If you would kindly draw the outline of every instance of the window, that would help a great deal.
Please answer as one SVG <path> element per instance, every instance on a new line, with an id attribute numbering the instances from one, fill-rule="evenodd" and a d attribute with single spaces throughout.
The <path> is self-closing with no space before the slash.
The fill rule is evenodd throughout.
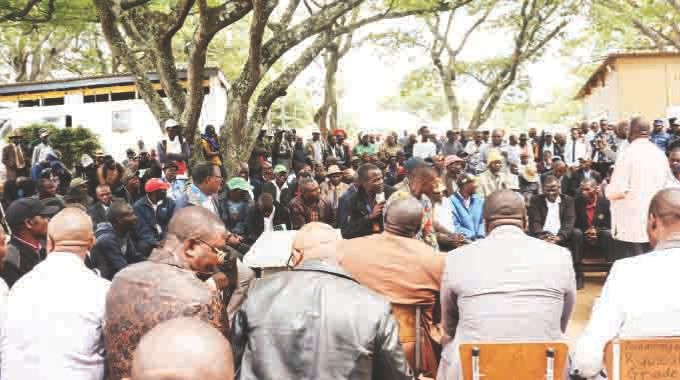
<path id="1" fill-rule="evenodd" d="M 111 99 L 109 99 L 109 94 L 99 94 L 95 95 L 87 95 L 83 97 L 84 104 L 85 103 L 103 102 L 107 102 Z"/>
<path id="2" fill-rule="evenodd" d="M 52 98 L 44 99 L 42 100 L 43 104 L 43 106 L 49 106 L 64 105 L 64 98 L 62 97 L 58 98 Z"/>
<path id="3" fill-rule="evenodd" d="M 35 107 L 40 106 L 40 100 L 20 100 L 19 103 L 19 107 Z"/>
<path id="4" fill-rule="evenodd" d="M 123 93 L 112 93 L 111 96 L 111 101 L 116 101 L 133 100 L 137 97 L 135 92 L 125 92 Z"/>

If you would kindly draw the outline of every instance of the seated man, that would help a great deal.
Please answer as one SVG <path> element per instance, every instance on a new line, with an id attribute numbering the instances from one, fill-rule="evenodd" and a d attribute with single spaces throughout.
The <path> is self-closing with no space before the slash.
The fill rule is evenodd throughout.
<path id="1" fill-rule="evenodd" d="M 108 217 L 108 210 L 111 205 L 112 199 L 112 193 L 110 187 L 107 185 L 101 185 L 96 187 L 96 202 L 88 209 L 88 213 L 92 220 L 94 228 L 96 229 L 99 223 L 109 222 Z"/>
<path id="2" fill-rule="evenodd" d="M 167 192 L 170 188 L 170 184 L 158 178 L 153 178 L 146 182 L 145 187 L 146 196 L 137 201 L 134 205 L 134 211 L 137 218 L 136 227 L 136 232 L 139 239 L 138 250 L 143 257 L 147 258 L 153 249 L 158 248 L 167 235 L 167 226 L 174 213 L 175 206 L 174 199 L 167 197 Z"/>
<path id="3" fill-rule="evenodd" d="M 413 368 L 415 364 L 415 334 L 416 306 L 423 305 L 422 327 L 424 331 L 421 354 L 422 375 L 434 379 L 438 365 L 431 333 L 433 329 L 432 320 L 434 307 L 438 299 L 441 277 L 445 256 L 433 251 L 431 247 L 415 239 L 422 221 L 422 206 L 415 197 L 406 197 L 395 200 L 385 211 L 385 229 L 384 233 L 342 241 L 338 247 L 341 267 L 346 270 L 361 284 L 383 296 L 391 302 L 393 314 L 399 323 L 400 339 L 407 359 Z"/>
<path id="4" fill-rule="evenodd" d="M 115 276 L 106 299 L 106 310 L 104 333 L 109 378 L 118 379 L 130 376 L 132 355 L 143 334 L 162 322 L 179 317 L 192 317 L 208 322 L 225 336 L 229 335 L 227 312 L 222 298 L 217 291 L 227 287 L 234 279 L 227 278 L 219 269 L 227 259 L 230 266 L 235 267 L 234 258 L 225 258 L 223 249 L 228 242 L 228 234 L 221 220 L 207 208 L 193 206 L 180 209 L 174 215 L 168 226 L 168 236 L 163 246 L 155 250 L 147 261 L 129 266 Z M 210 278 L 204 283 L 199 276 L 203 279 Z"/>
<path id="5" fill-rule="evenodd" d="M 131 206 L 125 201 L 121 199 L 113 202 L 109 209 L 108 216 L 112 223 L 100 223 L 95 232 L 96 239 L 96 243 L 90 255 L 90 263 L 91 269 L 95 269 L 105 279 L 112 280 L 115 274 L 130 264 L 141 261 L 143 258 L 137 254 L 136 245 L 131 236 L 135 228 L 137 222 L 137 218 Z"/>
<path id="6" fill-rule="evenodd" d="M 304 226 L 295 236 L 290 263 L 295 269 L 260 280 L 234 318 L 232 338 L 235 365 L 243 379 L 296 379 L 307 373 L 313 379 L 351 379 L 366 378 L 390 380 L 413 379 L 400 344 L 397 325 L 390 313 L 390 305 L 386 300 L 357 283 L 351 276 L 338 267 L 336 252 L 339 234 L 329 226 L 318 223 L 311 223 Z"/>
<path id="7" fill-rule="evenodd" d="M 394 188 L 384 185 L 383 174 L 379 168 L 372 164 L 363 164 L 358 171 L 358 185 L 357 190 L 351 197 L 349 201 L 348 220 L 341 228 L 342 234 L 345 239 L 351 239 L 383 232 L 383 210 L 385 206 L 385 202 L 394 192 Z"/>
<path id="8" fill-rule="evenodd" d="M 677 269 L 680 264 L 680 245 L 677 237 L 680 233 L 680 189 L 674 188 L 660 191 L 655 196 L 650 204 L 647 229 L 650 244 L 654 247 L 654 251 L 643 255 L 618 260 L 614 263 L 599 299 L 593 308 L 591 318 L 582 335 L 573 349 L 572 358 L 573 373 L 583 378 L 597 378 L 602 368 L 605 344 L 612 339 L 618 337 L 639 337 L 680 336 L 680 298 L 675 296 L 674 289 L 680 288 L 680 278 L 677 274 Z"/>
<path id="9" fill-rule="evenodd" d="M 297 230 L 301 228 L 305 225 L 312 222 L 319 222 L 335 226 L 333 211 L 330 203 L 321 197 L 319 184 L 314 179 L 310 178 L 302 178 L 299 182 L 300 195 L 292 199 L 288 206 L 292 224 L 292 229 Z"/>
<path id="10" fill-rule="evenodd" d="M 576 274 L 577 288 L 581 289 L 583 285 L 583 275 L 580 269 L 580 262 L 583 236 L 580 230 L 574 231 L 575 219 L 574 199 L 561 193 L 558 179 L 550 174 L 543 181 L 543 193 L 532 198 L 528 209 L 529 227 L 529 233 L 533 236 L 552 244 L 556 244 L 570 249 Z"/>
<path id="11" fill-rule="evenodd" d="M 455 338 L 444 345 L 437 380 L 459 380 L 462 376 L 459 371 L 458 346 L 465 342 L 518 342 L 563 340 L 575 301 L 574 274 L 570 255 L 566 249 L 529 237 L 524 233 L 527 223 L 525 203 L 521 195 L 506 190 L 493 193 L 486 199 L 484 211 L 487 237 L 473 244 L 458 248 L 454 254 L 447 255 L 441 287 L 442 322 L 445 334 Z"/>
<path id="12" fill-rule="evenodd" d="M 458 179 L 458 191 L 450 197 L 453 207 L 453 218 L 456 231 L 463 234 L 468 241 L 472 241 L 483 238 L 485 234 L 483 211 L 484 205 L 484 199 L 477 195 L 477 185 L 475 177 L 467 173 L 463 173 Z"/>
<path id="13" fill-rule="evenodd" d="M 611 223 L 610 201 L 600 194 L 598 184 L 596 178 L 587 178 L 582 181 L 580 185 L 580 191 L 581 195 L 575 199 L 575 214 L 576 218 L 575 227 L 575 236 L 582 236 L 582 248 L 591 247 L 596 249 L 606 258 L 608 262 L 613 262 Z"/>
<path id="14" fill-rule="evenodd" d="M 287 230 L 291 230 L 291 222 L 287 207 L 283 207 L 278 203 L 274 201 L 272 195 L 264 191 L 256 204 L 252 205 L 248 211 L 246 219 L 246 225 L 245 242 L 250 245 L 254 244 L 263 233 L 268 231 Z"/>

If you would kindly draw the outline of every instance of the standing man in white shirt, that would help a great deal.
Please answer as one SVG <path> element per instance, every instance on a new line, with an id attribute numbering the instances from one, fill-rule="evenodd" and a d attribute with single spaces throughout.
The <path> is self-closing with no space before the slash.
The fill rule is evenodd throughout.
<path id="1" fill-rule="evenodd" d="M 46 259 L 18 281 L 11 290 L 8 301 L 6 324 L 3 329 L 2 362 L 2 380 L 22 379 L 55 379 L 88 380 L 103 379 L 105 362 L 102 328 L 106 297 L 110 283 L 99 277 L 85 266 L 84 260 L 94 243 L 92 223 L 86 213 L 76 208 L 67 208 L 55 216 L 49 224 L 47 241 L 48 255 Z"/>
<path id="2" fill-rule="evenodd" d="M 676 336 L 680 335 L 680 299 L 673 294 L 680 285 L 680 278 L 677 274 L 677 269 L 680 264 L 680 189 L 664 189 L 653 197 L 648 211 L 647 233 L 650 244 L 654 247 L 654 251 L 640 256 L 622 259 L 616 262 L 610 272 L 599 299 L 593 308 L 591 318 L 583 334 L 578 341 L 572 354 L 573 373 L 588 379 L 597 379 L 602 368 L 604 349 L 608 341 L 617 337 L 639 337 Z"/>
<path id="3" fill-rule="evenodd" d="M 429 128 L 426 126 L 424 126 L 419 129 L 419 133 L 421 141 L 415 144 L 413 150 L 413 157 L 415 157 L 424 159 L 431 158 L 437 154 L 437 147 L 435 143 L 431 141 L 431 134 Z"/>
<path id="4" fill-rule="evenodd" d="M 33 151 L 31 164 L 34 165 L 45 160 L 46 160 L 47 154 L 53 152 L 53 148 L 49 144 L 48 140 L 49 136 L 49 131 L 44 128 L 39 130 L 39 135 L 41 142 L 34 147 Z"/>
<path id="5" fill-rule="evenodd" d="M 652 197 L 660 190 L 672 184 L 674 179 L 668 165 L 666 156 L 656 145 L 649 141 L 650 123 L 640 117 L 631 119 L 629 137 L 630 144 L 617 162 L 612 177 L 611 182 L 606 189 L 606 196 L 611 202 L 613 236 L 615 240 L 614 249 L 617 254 L 618 258 L 631 257 L 650 251 L 648 236 L 646 231 L 647 215 Z"/>
<path id="6" fill-rule="evenodd" d="M 564 155 L 564 160 L 566 164 L 570 167 L 578 166 L 580 159 L 590 159 L 590 144 L 586 143 L 584 138 L 580 136 L 580 131 L 577 127 L 571 128 L 571 139 L 566 143 Z"/>

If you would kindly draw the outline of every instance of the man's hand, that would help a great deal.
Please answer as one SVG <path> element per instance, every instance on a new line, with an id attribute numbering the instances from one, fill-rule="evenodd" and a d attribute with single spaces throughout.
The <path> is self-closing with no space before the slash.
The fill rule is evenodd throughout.
<path id="1" fill-rule="evenodd" d="M 241 243 L 242 239 L 242 237 L 238 235 L 234 234 L 232 234 L 228 236 L 227 241 L 227 245 L 234 247 L 239 245 Z"/>
<path id="2" fill-rule="evenodd" d="M 590 241 L 596 241 L 597 239 L 597 230 L 594 228 L 596 227 L 590 227 L 587 231 L 586 229 L 585 235 L 586 239 Z"/>
<path id="3" fill-rule="evenodd" d="M 377 219 L 382 216 L 384 207 L 385 207 L 385 202 L 381 203 L 376 203 L 368 217 L 369 217 L 370 220 L 374 220 Z"/>
<path id="4" fill-rule="evenodd" d="M 215 287 L 215 290 L 222 290 L 228 287 L 230 282 L 229 278 L 222 272 L 218 272 L 214 274 L 213 274 L 207 282 L 210 285 Z"/>
<path id="5" fill-rule="evenodd" d="M 454 245 L 457 247 L 459 247 L 467 244 L 468 242 L 466 238 L 463 234 L 457 233 L 455 234 L 453 234 Z"/>

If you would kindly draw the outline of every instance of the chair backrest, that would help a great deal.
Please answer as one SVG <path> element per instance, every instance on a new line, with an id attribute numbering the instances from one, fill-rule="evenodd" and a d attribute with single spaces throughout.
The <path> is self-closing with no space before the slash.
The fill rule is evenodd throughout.
<path id="1" fill-rule="evenodd" d="M 459 348 L 463 380 L 525 380 L 529 379 L 564 380 L 567 370 L 568 345 L 563 342 L 511 342 L 509 343 L 471 343 L 461 344 Z"/>
<path id="2" fill-rule="evenodd" d="M 680 337 L 661 337 L 657 338 L 617 339 L 608 343 L 605 349 L 605 364 L 609 380 L 662 379 L 680 379 Z"/>

